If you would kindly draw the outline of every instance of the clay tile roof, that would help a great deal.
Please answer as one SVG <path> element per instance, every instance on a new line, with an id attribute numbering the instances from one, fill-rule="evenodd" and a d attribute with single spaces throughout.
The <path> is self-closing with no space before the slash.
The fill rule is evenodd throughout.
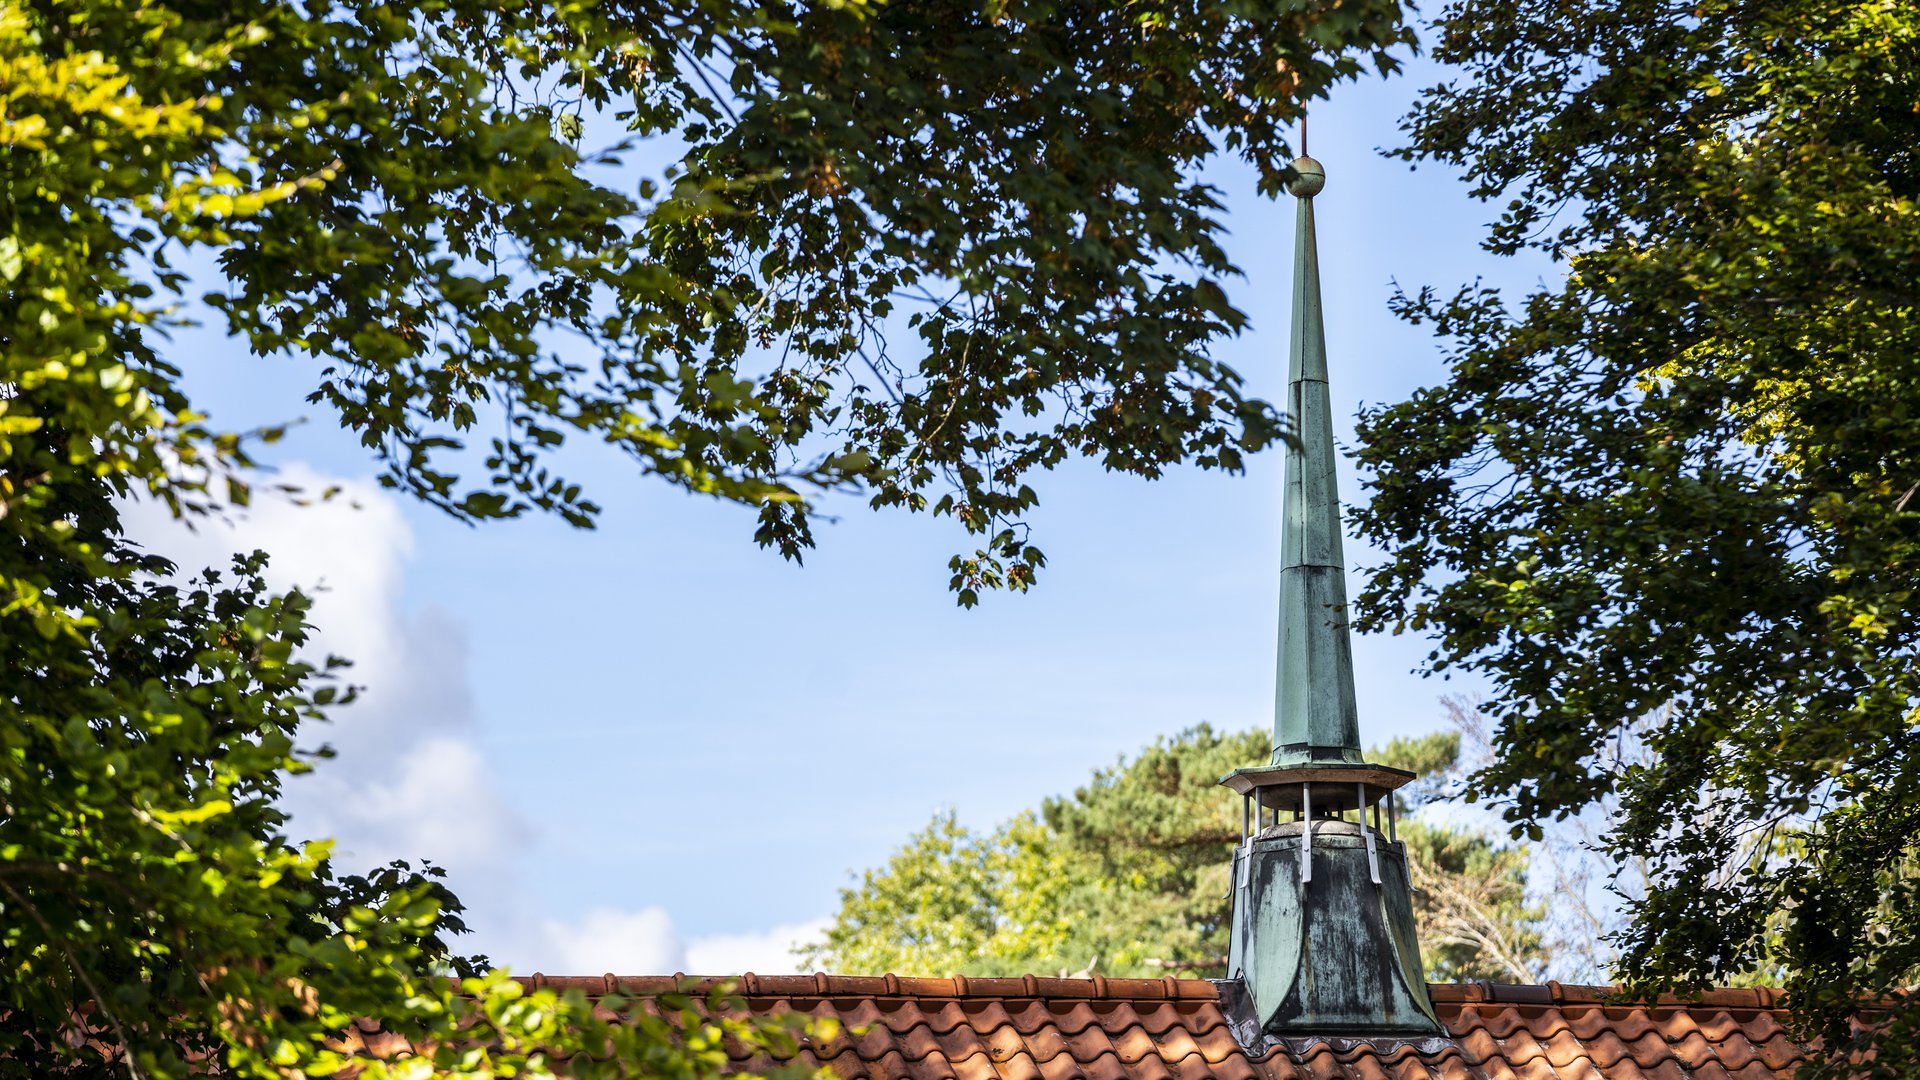
<path id="1" fill-rule="evenodd" d="M 1522 986 L 1487 983 L 1432 986 L 1430 995 L 1448 1034 L 1421 1040 L 1324 1038 L 1290 1039 L 1244 1050 L 1214 982 L 1175 979 L 929 978 L 833 976 L 747 976 L 733 982 L 753 1013 L 794 1011 L 841 1022 L 837 1036 L 801 1049 L 801 1057 L 839 1076 L 925 1080 L 1492 1080 L 1777 1080 L 1791 1076 L 1804 1056 L 1782 1025 L 1784 1015 L 1771 990 L 1717 990 L 1688 1001 L 1664 999 L 1650 1005 L 1608 1004 L 1605 988 L 1560 985 Z M 724 980 L 671 977 L 534 977 L 529 982 L 553 988 L 640 996 L 678 989 L 703 993 Z M 752 1072 L 754 1061 L 741 1059 L 742 1072 Z"/>

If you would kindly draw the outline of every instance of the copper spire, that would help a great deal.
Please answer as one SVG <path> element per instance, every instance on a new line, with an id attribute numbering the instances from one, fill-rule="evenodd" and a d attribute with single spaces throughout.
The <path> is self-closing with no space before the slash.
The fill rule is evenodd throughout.
<path id="1" fill-rule="evenodd" d="M 1288 416 L 1293 420 L 1296 441 L 1288 448 L 1285 463 L 1280 619 L 1272 764 L 1287 765 L 1315 761 L 1362 762 L 1347 618 L 1347 602 L 1323 315 L 1312 198 L 1325 187 L 1324 169 L 1311 157 L 1301 157 L 1292 164 L 1299 175 L 1288 187 L 1298 200 L 1290 356 Z"/>

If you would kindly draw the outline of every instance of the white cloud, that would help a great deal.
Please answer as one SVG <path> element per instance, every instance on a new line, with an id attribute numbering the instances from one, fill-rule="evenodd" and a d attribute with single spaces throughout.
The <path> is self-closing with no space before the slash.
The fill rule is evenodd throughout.
<path id="1" fill-rule="evenodd" d="M 687 968 L 686 953 L 669 914 L 661 907 L 649 907 L 631 913 L 606 908 L 594 909 L 575 923 L 547 922 L 544 926 L 544 946 L 536 954 L 534 968 L 556 974 L 601 974 L 609 971 L 619 975 L 672 973 Z"/>
<path id="2" fill-rule="evenodd" d="M 322 804 L 305 812 L 309 817 L 331 822 L 328 832 L 357 841 L 346 853 L 367 864 L 424 855 L 445 866 L 496 870 L 504 854 L 523 845 L 530 835 L 527 826 L 499 800 L 487 763 L 471 742 L 437 735 L 406 749 L 384 779 L 344 780 L 337 769 L 316 779 L 328 789 L 325 800 L 315 798 L 316 791 L 305 792 L 307 804 Z"/>
<path id="3" fill-rule="evenodd" d="M 138 542 L 178 563 L 184 575 L 227 563 L 234 552 L 268 551 L 267 581 L 276 589 L 300 588 L 313 598 L 310 659 L 336 655 L 352 661 L 343 680 L 363 689 L 358 701 L 329 710 L 330 722 L 303 731 L 302 746 L 330 745 L 337 755 L 287 784 L 285 800 L 296 837 L 333 836 L 345 864 L 356 869 L 398 858 L 431 860 L 450 869 L 454 890 L 476 906 L 532 832 L 500 795 L 502 789 L 470 736 L 476 720 L 464 630 L 447 612 L 431 608 L 411 610 L 404 603 L 405 567 L 415 548 L 413 535 L 396 500 L 370 482 L 328 477 L 305 465 L 294 463 L 273 478 L 313 495 L 337 486 L 335 497 L 303 506 L 266 490 L 229 520 L 199 520 L 192 531 L 153 502 L 126 507 L 128 531 Z"/>
<path id="4" fill-rule="evenodd" d="M 288 783 L 285 799 L 296 837 L 333 836 L 344 869 L 362 869 L 401 857 L 443 865 L 476 933 L 459 945 L 519 970 L 557 974 L 782 973 L 798 970 L 792 946 L 819 934 L 827 920 L 683 940 L 665 908 L 595 908 L 576 920 L 552 920 L 530 913 L 520 861 L 534 834 L 505 798 L 503 785 L 473 738 L 477 716 L 464 629 L 450 613 L 433 608 L 410 609 L 404 602 L 406 566 L 416 542 L 396 499 L 369 482 L 334 478 L 294 463 L 274 478 L 313 494 L 338 486 L 335 498 L 302 506 L 263 490 L 254 505 L 228 521 L 201 521 L 192 531 L 152 503 L 124 506 L 128 532 L 138 543 L 177 562 L 183 575 L 228 564 L 233 553 L 264 549 L 271 557 L 265 577 L 275 590 L 301 589 L 313 597 L 311 659 L 337 655 L 352 661 L 343 680 L 363 689 L 356 702 L 330 710 L 330 722 L 304 732 L 303 746 L 331 745 L 337 755 Z"/>
<path id="5" fill-rule="evenodd" d="M 548 921 L 543 924 L 539 942 L 530 944 L 525 958 L 538 961 L 524 969 L 578 975 L 613 974 L 661 974 L 682 971 L 695 975 L 785 974 L 799 971 L 794 946 L 819 936 L 831 920 L 825 918 L 804 923 L 775 926 L 766 930 L 708 936 L 682 941 L 668 912 L 657 906 L 628 912 L 605 907 L 592 910 L 574 922 Z"/>
<path id="6" fill-rule="evenodd" d="M 764 931 L 710 936 L 693 939 L 686 948 L 688 972 L 702 975 L 738 975 L 751 971 L 757 974 L 790 974 L 799 972 L 799 960 L 794 954 L 795 946 L 820 938 L 831 921 L 827 917 L 808 922 L 777 926 Z"/>

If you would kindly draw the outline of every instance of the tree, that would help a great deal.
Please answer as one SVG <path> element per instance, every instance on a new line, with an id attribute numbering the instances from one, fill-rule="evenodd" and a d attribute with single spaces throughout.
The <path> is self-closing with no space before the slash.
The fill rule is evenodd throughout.
<path id="1" fill-rule="evenodd" d="M 8 54 L 17 70 L 8 130 L 13 226 L 0 258 L 21 314 L 11 346 L 24 358 L 79 356 L 61 399 L 100 406 L 83 430 L 111 436 L 94 458 L 169 476 L 232 448 L 196 424 L 155 331 L 175 317 L 162 298 L 192 284 L 176 266 L 185 250 L 214 251 L 225 286 L 203 300 L 258 352 L 310 356 L 325 365 L 311 400 L 333 407 L 384 467 L 383 481 L 470 521 L 547 509 L 584 525 L 598 507 L 547 464 L 569 436 L 607 442 L 668 483 L 760 508 L 760 540 L 796 557 L 811 541 L 808 495 L 851 486 L 879 505 L 947 515 L 994 542 L 961 571 L 960 589 L 1028 583 L 1040 557 L 1003 534 L 1036 498 L 1024 479 L 1077 453 L 1149 477 L 1181 460 L 1230 469 L 1276 434 L 1278 418 L 1207 355 L 1209 342 L 1244 325 L 1219 284 L 1236 273 L 1218 244 L 1217 197 L 1198 174 L 1216 152 L 1240 153 L 1274 192 L 1288 173 L 1280 128 L 1334 81 L 1395 64 L 1392 49 L 1411 40 L 1391 0 L 1336 5 L 840 3 L 513 7 L 447 0 L 397 11 L 382 6 L 153 8 L 7 9 Z M 667 189 L 643 181 L 638 198 L 594 181 L 634 141 L 668 134 L 689 144 Z M 592 152 L 581 145 L 589 121 L 624 124 L 632 139 Z M 57 401 L 13 404 L 10 425 L 54 420 Z M 896 356 L 888 335 L 918 337 L 919 357 Z M 466 445 L 481 424 L 499 433 L 481 448 Z"/>
<path id="2" fill-rule="evenodd" d="M 1483 287 L 1401 297 L 1402 315 L 1434 326 L 1450 350 L 1447 381 L 1362 418 L 1362 460 L 1374 473 L 1359 529 L 1391 555 L 1359 601 L 1366 626 L 1436 633 L 1432 670 L 1473 669 L 1491 680 L 1496 759 L 1472 780 L 1479 796 L 1502 800 L 1517 833 L 1617 798 L 1605 844 L 1616 858 L 1644 857 L 1649 878 L 1616 944 L 1631 989 L 1695 988 L 1761 968 L 1781 972 L 1805 1026 L 1841 1058 L 1878 1038 L 1879 1056 L 1859 1076 L 1920 1074 L 1920 1013 L 1906 1009 L 1855 1037 L 1847 1021 L 1866 1002 L 1920 980 L 1915 864 L 1920 858 L 1920 607 L 1913 600 L 1920 555 L 1920 415 L 1911 407 L 1920 373 L 1920 212 L 1920 16 L 1910 4 L 1824 0 L 1514 4 L 1458 0 L 1440 14 L 1437 54 L 1461 75 L 1428 91 L 1409 119 L 1406 155 L 1461 167 L 1481 198 L 1506 202 L 1485 244 L 1496 255 L 1536 248 L 1564 261 L 1566 277 L 1513 300 Z M 1612 752 L 1625 732 L 1653 714 L 1642 762 Z"/>
<path id="3" fill-rule="evenodd" d="M 1010 975 L 1038 971 L 1136 976 L 1223 976 L 1230 911 L 1228 867 L 1241 827 L 1239 804 L 1218 786 L 1219 776 L 1269 752 L 1266 732 L 1220 734 L 1203 724 L 1145 748 L 1136 757 L 1100 771 L 1070 797 L 1054 797 L 983 836 L 958 824 L 952 813 L 938 816 L 878 869 L 863 873 L 856 887 L 842 890 L 842 907 L 822 938 L 801 950 L 807 963 L 848 970 Z M 1416 915 L 1430 978 L 1537 980 L 1546 959 L 1537 925 L 1543 912 L 1526 902 L 1526 852 L 1468 829 L 1409 819 L 1400 831 L 1416 869 Z M 1444 734 L 1394 743 L 1370 756 L 1423 772 L 1408 808 L 1431 802 L 1456 764 L 1458 737 Z"/>
<path id="4" fill-rule="evenodd" d="M 8 974 L 0 995 L 0 1076 L 331 1075 L 353 1063 L 378 1079 L 388 1068 L 361 1053 L 352 1024 L 359 1018 L 411 1039 L 421 1054 L 402 1075 L 545 1071 L 564 1059 L 569 1076 L 718 1076 L 727 1064 L 723 1039 L 790 1054 L 802 1024 L 667 1012 L 641 1024 L 615 1023 L 577 993 L 532 992 L 451 952 L 447 937 L 463 930 L 459 904 L 426 872 L 396 864 L 365 875 L 340 874 L 329 862 L 327 842 L 295 844 L 275 803 L 283 777 L 308 766 L 293 750 L 299 722 L 338 697 L 296 654 L 305 639 L 306 598 L 266 594 L 258 555 L 180 586 L 154 580 L 165 568 L 113 536 L 111 505 L 99 498 L 64 503 L 78 541 L 137 573 L 96 578 L 55 563 L 40 596 L 72 620 L 0 636 L 5 670 L 35 677 L 10 680 L 0 746 L 0 951 Z"/>
<path id="5" fill-rule="evenodd" d="M 306 601 L 264 592 L 255 562 L 187 581 L 120 535 L 120 500 L 153 497 L 182 514 L 214 513 L 252 498 L 251 455 L 276 432 L 231 433 L 193 409 L 169 334 L 199 309 L 258 353 L 315 361 L 314 402 L 336 411 L 398 488 L 469 522 L 546 510 L 589 525 L 598 507 L 551 465 L 566 439 L 606 442 L 667 482 L 759 509 L 760 540 L 795 558 L 811 542 L 809 498 L 833 490 L 956 519 L 986 545 L 952 567 L 961 602 L 988 586 L 1026 587 L 1042 560 L 1016 520 L 1037 499 L 1024 478 L 1077 452 L 1146 476 L 1182 459 L 1228 469 L 1274 436 L 1278 419 L 1208 355 L 1208 342 L 1239 327 L 1202 164 L 1218 151 L 1241 153 L 1274 190 L 1286 175 L 1279 127 L 1331 83 L 1392 62 L 1407 33 L 1391 0 L 1336 4 L 740 3 L 497 4 L 444 0 L 393 7 L 361 0 L 302 4 L 0 0 L 0 283 L 0 654 L 0 1073 L 323 1074 L 350 1054 L 355 1015 L 425 1041 L 409 1071 L 714 1072 L 719 1039 L 777 1040 L 781 1030 L 661 1016 L 627 1026 L 492 976 L 448 986 L 457 909 L 430 875 L 394 868 L 362 877 L 329 866 L 324 845 L 295 843 L 274 804 L 282 777 L 308 765 L 301 724 L 341 701 L 342 689 L 303 659 Z M 624 125 L 629 142 L 667 135 L 687 148 L 671 175 L 632 194 L 605 181 L 628 143 L 590 151 L 586 133 Z M 885 336 L 903 327 L 921 341 L 916 358 L 893 354 Z"/>

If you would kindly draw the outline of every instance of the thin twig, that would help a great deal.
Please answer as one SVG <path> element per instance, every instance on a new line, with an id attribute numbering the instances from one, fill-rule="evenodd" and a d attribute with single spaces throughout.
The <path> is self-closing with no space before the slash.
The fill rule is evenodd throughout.
<path id="1" fill-rule="evenodd" d="M 146 1080 L 136 1062 L 131 1041 L 125 1027 L 110 1007 L 104 994 L 68 944 L 52 927 L 35 906 L 4 880 L 0 880 L 0 888 L 25 910 L 51 942 L 58 947 L 93 999 L 95 1005 L 111 1026 L 119 1043 L 122 1057 L 132 1080 Z"/>

